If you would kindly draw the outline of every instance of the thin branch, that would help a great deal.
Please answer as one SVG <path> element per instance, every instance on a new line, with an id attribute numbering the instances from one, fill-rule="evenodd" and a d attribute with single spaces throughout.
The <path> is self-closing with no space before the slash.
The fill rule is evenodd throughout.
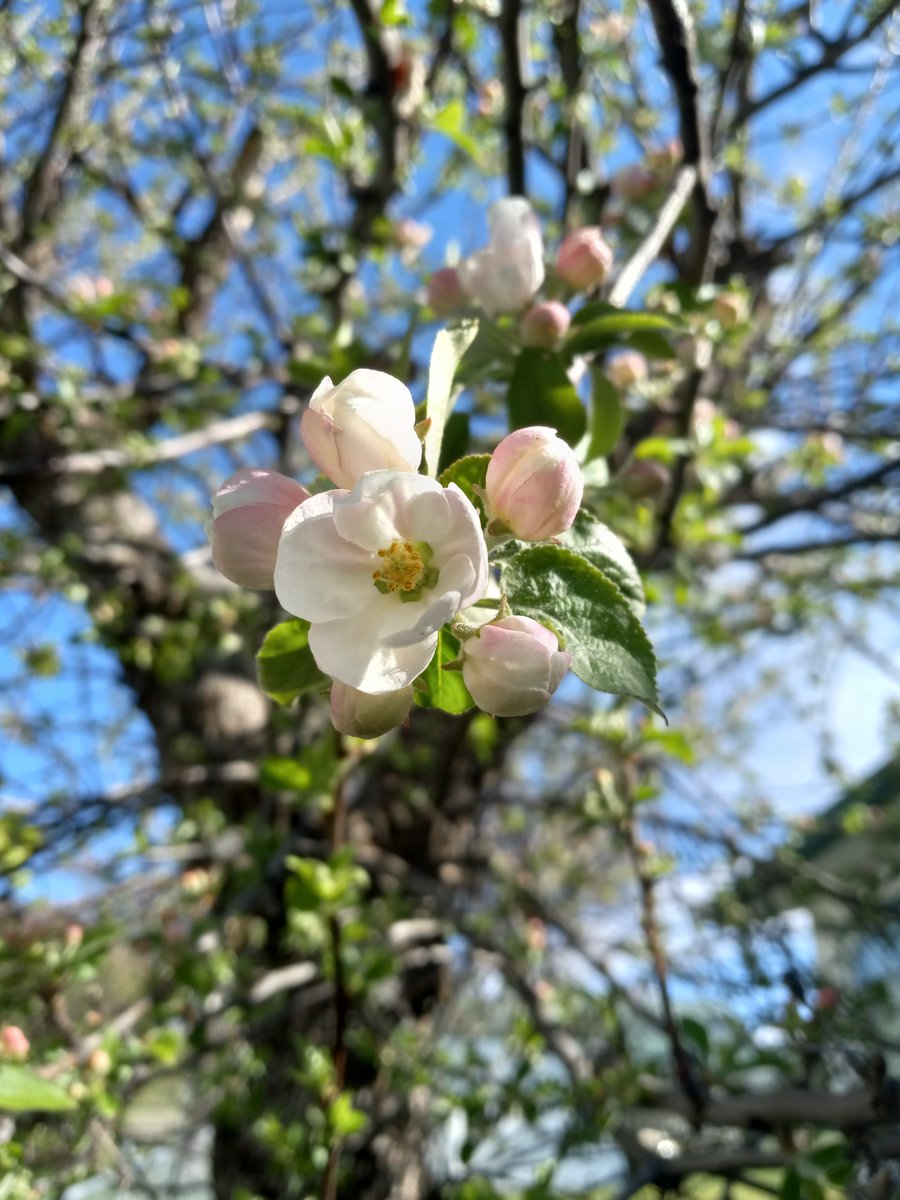
<path id="1" fill-rule="evenodd" d="M 507 177 L 509 193 L 513 195 L 526 195 L 526 182 L 523 131 L 524 105 L 527 93 L 523 78 L 521 29 L 522 13 L 522 0 L 503 0 L 499 22 L 502 50 L 505 98 L 504 126 L 507 152 Z"/>
<path id="2" fill-rule="evenodd" d="M 674 188 L 660 210 L 653 227 L 619 274 L 609 296 L 609 302 L 618 307 L 624 306 L 642 277 L 654 262 L 675 226 L 688 199 L 694 189 L 697 179 L 697 167 L 688 165 L 681 168 L 677 174 Z"/>

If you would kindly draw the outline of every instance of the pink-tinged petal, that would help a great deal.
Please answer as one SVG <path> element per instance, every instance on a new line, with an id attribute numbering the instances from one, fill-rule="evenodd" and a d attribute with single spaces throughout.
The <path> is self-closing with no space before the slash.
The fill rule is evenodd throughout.
<path id="1" fill-rule="evenodd" d="M 413 506 L 421 502 L 420 498 L 429 493 L 441 494 L 443 490 L 436 480 L 410 472 L 390 471 L 372 471 L 363 476 L 345 502 L 335 507 L 335 527 L 340 536 L 375 553 L 379 549 L 390 545 L 393 540 L 412 537 L 408 528 L 413 520 Z"/>
<path id="2" fill-rule="evenodd" d="M 309 498 L 309 492 L 294 480 L 276 471 L 254 468 L 243 468 L 228 478 L 213 496 L 214 517 L 235 508 L 260 504 L 281 507 L 288 513 Z"/>
<path id="3" fill-rule="evenodd" d="M 313 497 L 293 513 L 285 525 L 278 547 L 274 576 L 274 586 L 279 602 L 289 612 L 312 622 L 327 621 L 348 616 L 359 611 L 372 589 L 372 562 L 369 554 L 336 535 L 332 516 L 335 503 L 339 503 L 343 493 L 328 492 Z"/>
<path id="4" fill-rule="evenodd" d="M 321 473 L 340 487 L 346 487 L 346 481 L 340 477 L 339 458 L 336 441 L 334 420 L 331 416 L 314 410 L 310 407 L 302 413 L 300 425 L 301 439 L 310 458 Z"/>
<path id="5" fill-rule="evenodd" d="M 327 377 L 316 390 L 301 421 L 301 435 L 308 452 L 320 471 L 340 486 L 351 488 L 363 473 L 386 469 L 416 470 L 421 459 L 422 447 L 415 430 L 415 406 L 409 389 L 400 381 L 383 372 L 361 369 L 353 372 L 335 387 Z"/>
<path id="6" fill-rule="evenodd" d="M 359 690 L 375 694 L 393 691 L 408 685 L 425 669 L 433 656 L 437 641 L 436 633 L 419 643 L 405 647 L 395 648 L 373 643 L 365 637 L 358 620 L 350 619 L 312 624 L 309 635 L 309 644 L 316 662 L 323 672 Z"/>
<path id="7" fill-rule="evenodd" d="M 212 558 L 216 567 L 226 578 L 243 587 L 270 591 L 274 586 L 274 573 L 278 546 L 285 520 L 285 509 L 271 505 L 255 504 L 251 506 L 228 509 L 215 518 L 212 525 Z"/>
<path id="8" fill-rule="evenodd" d="M 583 475 L 571 448 L 548 427 L 528 427 L 508 435 L 495 450 L 487 469 L 486 490 L 491 517 L 505 522 L 516 536 L 528 541 L 538 541 L 561 534 L 570 527 L 580 505 L 584 486 Z"/>
<path id="9" fill-rule="evenodd" d="M 367 693 L 335 680 L 331 692 L 331 719 L 336 729 L 345 735 L 363 738 L 374 738 L 401 724 L 407 718 L 414 699 L 413 687 L 409 685 L 398 690 L 375 695 Z"/>
<path id="10" fill-rule="evenodd" d="M 465 682 L 477 705 L 493 715 L 504 717 L 520 716 L 537 711 L 547 703 L 568 669 L 570 655 L 558 649 L 557 637 L 531 618 L 512 616 L 484 626 L 478 635 L 465 642 L 463 649 L 463 674 Z"/>

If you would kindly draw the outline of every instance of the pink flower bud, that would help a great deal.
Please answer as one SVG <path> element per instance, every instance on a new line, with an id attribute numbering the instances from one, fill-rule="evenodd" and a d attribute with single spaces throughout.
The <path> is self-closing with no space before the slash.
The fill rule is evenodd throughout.
<path id="1" fill-rule="evenodd" d="M 301 436 L 309 456 L 321 472 L 340 488 L 352 488 L 363 474 L 382 469 L 416 471 L 421 459 L 422 445 L 415 430 L 415 405 L 408 387 L 385 372 L 368 369 L 356 369 L 335 387 L 327 376 L 315 391 L 301 419 Z"/>
<path id="2" fill-rule="evenodd" d="M 374 738 L 401 724 L 408 716 L 414 697 L 413 686 L 409 685 L 394 691 L 377 694 L 365 693 L 335 679 L 331 693 L 331 719 L 336 729 L 345 735 L 363 738 Z"/>
<path id="3" fill-rule="evenodd" d="M 535 712 L 544 706 L 558 687 L 569 666 L 570 654 L 560 650 L 556 636 L 543 625 L 527 617 L 510 616 L 483 627 L 479 634 L 468 639 L 463 645 L 463 679 L 477 706 L 492 715 L 502 717 L 520 716 Z"/>
<path id="4" fill-rule="evenodd" d="M 530 541 L 538 541 L 559 535 L 571 526 L 581 502 L 584 483 L 582 473 L 572 449 L 549 427 L 529 427 L 515 431 L 502 440 L 493 453 L 487 469 L 485 490 L 492 520 L 504 522 L 516 537 Z"/>
<path id="5" fill-rule="evenodd" d="M 575 291 L 589 290 L 603 282 L 610 270 L 613 259 L 613 252 L 605 240 L 599 227 L 585 227 L 567 235 L 558 252 L 556 266 L 558 277 Z"/>
<path id="6" fill-rule="evenodd" d="M 648 153 L 647 160 L 651 170 L 664 175 L 671 173 L 681 163 L 683 156 L 683 148 L 681 140 L 677 137 L 673 137 L 663 144 L 653 149 Z"/>
<path id="7" fill-rule="evenodd" d="M 636 163 L 623 168 L 613 175 L 610 181 L 610 192 L 622 200 L 635 202 L 644 199 L 655 191 L 659 185 L 659 179 L 656 173 L 644 165 Z"/>
<path id="8" fill-rule="evenodd" d="M 636 351 L 624 351 L 613 358 L 606 364 L 605 371 L 607 376 L 616 388 L 623 391 L 647 378 L 648 370 L 647 362 L 644 356 Z"/>
<path id="9" fill-rule="evenodd" d="M 13 1025 L 7 1025 L 0 1028 L 0 1056 L 15 1059 L 25 1059 L 29 1053 L 30 1045 L 29 1040 L 20 1027 Z"/>
<path id="10" fill-rule="evenodd" d="M 558 345 L 568 331 L 571 321 L 569 310 L 558 301 L 546 301 L 538 304 L 527 310 L 520 322 L 520 335 L 523 345 L 543 349 L 551 349 Z"/>
<path id="11" fill-rule="evenodd" d="M 272 589 L 278 543 L 285 520 L 296 507 L 309 497 L 307 490 L 279 472 L 245 467 L 233 475 L 220 487 L 213 498 L 212 555 L 217 569 L 228 579 L 244 587 L 258 589 Z"/>
<path id="12" fill-rule="evenodd" d="M 427 302 L 437 315 L 442 316 L 450 315 L 467 306 L 469 297 L 462 285 L 457 269 L 453 267 L 446 267 L 435 272 L 427 282 Z"/>
<path id="13" fill-rule="evenodd" d="M 105 1049 L 97 1048 L 90 1055 L 87 1062 L 88 1070 L 99 1076 L 106 1076 L 112 1071 L 112 1060 L 110 1055 Z"/>

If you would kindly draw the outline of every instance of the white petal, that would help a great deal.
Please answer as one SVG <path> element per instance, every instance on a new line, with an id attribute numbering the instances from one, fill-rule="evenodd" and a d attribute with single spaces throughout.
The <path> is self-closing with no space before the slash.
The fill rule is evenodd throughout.
<path id="1" fill-rule="evenodd" d="M 331 620 L 356 613 L 364 603 L 371 588 L 371 556 L 356 546 L 345 541 L 336 534 L 331 510 L 334 503 L 334 493 L 324 493 L 307 501 L 291 514 L 286 523 L 279 543 L 274 575 L 274 586 L 279 601 L 287 611 L 312 622 Z"/>
<path id="2" fill-rule="evenodd" d="M 407 538 L 406 526 L 409 519 L 406 514 L 410 503 L 430 492 L 442 493 L 442 489 L 436 480 L 409 471 L 372 471 L 362 477 L 345 501 L 335 506 L 335 527 L 341 537 L 373 552 L 390 545 L 392 540 Z"/>
<path id="3" fill-rule="evenodd" d="M 363 691 L 378 694 L 407 686 L 425 669 L 433 656 L 437 641 L 437 633 L 411 646 L 395 648 L 378 644 L 358 619 L 352 618 L 315 624 L 310 629 L 309 644 L 316 662 L 321 670 L 344 683 Z"/>

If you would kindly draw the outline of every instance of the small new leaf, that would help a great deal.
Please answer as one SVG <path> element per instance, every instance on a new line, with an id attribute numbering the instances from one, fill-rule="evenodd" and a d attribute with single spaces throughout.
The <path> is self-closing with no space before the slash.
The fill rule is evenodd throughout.
<path id="1" fill-rule="evenodd" d="M 260 686 L 272 699 L 281 704 L 288 704 L 305 692 L 322 690 L 328 687 L 330 680 L 318 669 L 308 645 L 309 622 L 295 618 L 282 622 L 267 633 L 257 656 L 257 667 Z"/>

